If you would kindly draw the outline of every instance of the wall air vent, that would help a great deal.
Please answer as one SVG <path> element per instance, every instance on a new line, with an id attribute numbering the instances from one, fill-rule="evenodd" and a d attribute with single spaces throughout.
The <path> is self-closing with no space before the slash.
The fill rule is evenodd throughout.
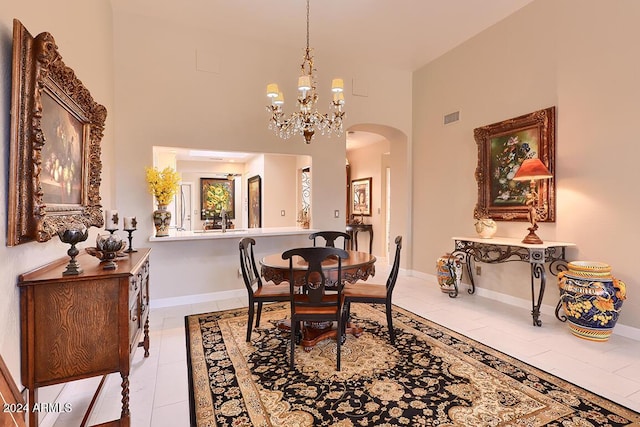
<path id="1" fill-rule="evenodd" d="M 444 117 L 444 125 L 446 125 L 459 121 L 460 117 L 460 113 L 459 111 L 455 111 L 455 112 L 447 114 Z"/>

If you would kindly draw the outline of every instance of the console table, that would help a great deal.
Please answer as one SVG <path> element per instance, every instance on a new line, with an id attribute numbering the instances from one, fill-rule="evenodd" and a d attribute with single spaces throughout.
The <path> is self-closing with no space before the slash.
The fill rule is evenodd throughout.
<path id="1" fill-rule="evenodd" d="M 363 231 L 369 233 L 369 254 L 373 253 L 372 252 L 373 236 L 373 228 L 371 224 L 366 224 L 359 223 L 355 224 L 346 224 L 346 231 L 351 237 L 349 247 L 353 250 L 358 251 L 358 232 Z"/>
<path id="2" fill-rule="evenodd" d="M 556 277 L 559 272 L 567 269 L 565 255 L 565 248 L 576 246 L 572 243 L 547 241 L 541 244 L 523 244 L 519 238 L 496 237 L 489 239 L 485 239 L 477 237 L 453 237 L 455 248 L 451 255 L 462 258 L 466 265 L 471 287 L 468 291 L 472 295 L 475 291 L 473 271 L 475 262 L 494 263 L 500 263 L 512 261 L 529 262 L 531 271 L 531 279 L 532 317 L 534 326 L 541 326 L 543 322 L 539 319 L 541 306 L 546 284 L 546 278 L 545 265 L 548 264 L 548 271 Z M 454 279 L 454 289 L 448 294 L 454 299 L 458 294 L 458 287 Z M 450 270 L 453 278 L 454 273 L 453 266 L 450 263 Z M 538 290 L 536 298 L 536 282 L 538 282 Z"/>
<path id="3" fill-rule="evenodd" d="M 107 374 L 119 372 L 122 380 L 122 406 L 120 418 L 99 426 L 130 426 L 129 396 L 129 383 L 130 363 L 136 348 L 143 346 L 147 358 L 149 354 L 149 249 L 140 249 L 117 260 L 116 270 L 104 270 L 98 259 L 84 252 L 76 258 L 85 272 L 74 276 L 62 276 L 70 257 L 63 258 L 19 276 L 21 332 L 21 381 L 28 388 L 29 412 L 29 427 L 38 426 L 38 412 L 33 410 L 37 400 L 37 388 L 91 377 L 103 376 L 83 421 L 84 426 Z"/>

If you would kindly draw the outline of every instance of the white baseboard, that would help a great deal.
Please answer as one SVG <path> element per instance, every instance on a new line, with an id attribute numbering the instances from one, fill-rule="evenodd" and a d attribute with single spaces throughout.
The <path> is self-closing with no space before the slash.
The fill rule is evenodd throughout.
<path id="1" fill-rule="evenodd" d="M 513 306 L 529 310 L 531 309 L 531 300 L 519 298 L 491 290 L 475 287 L 475 294 L 479 296 L 497 301 Z M 615 327 L 615 334 L 638 341 L 640 341 L 640 329 L 619 323 L 617 323 Z M 408 275 L 437 283 L 437 279 L 436 275 L 413 271 Z M 555 306 L 551 306 L 543 304 L 540 309 L 541 313 L 555 317 Z M 463 284 L 463 288 L 467 285 Z"/>
<path id="2" fill-rule="evenodd" d="M 200 294 L 182 296 L 158 299 L 151 299 L 150 306 L 152 309 L 200 303 L 218 300 L 221 300 L 242 297 L 246 297 L 247 293 L 246 289 L 238 289 Z"/>

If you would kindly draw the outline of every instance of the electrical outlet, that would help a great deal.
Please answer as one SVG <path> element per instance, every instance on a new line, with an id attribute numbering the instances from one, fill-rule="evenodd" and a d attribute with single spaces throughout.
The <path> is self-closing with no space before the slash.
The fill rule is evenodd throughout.
<path id="1" fill-rule="evenodd" d="M 476 275 L 479 276 L 481 275 L 481 266 L 477 266 L 475 267 L 476 271 Z"/>
<path id="2" fill-rule="evenodd" d="M 285 216 L 285 210 L 281 210 L 281 216 Z"/>
<path id="3" fill-rule="evenodd" d="M 240 268 L 237 270 L 237 274 L 239 278 L 242 277 L 242 270 Z"/>
<path id="4" fill-rule="evenodd" d="M 334 213 L 334 218 L 339 218 L 340 216 L 340 212 L 339 210 L 335 210 Z"/>

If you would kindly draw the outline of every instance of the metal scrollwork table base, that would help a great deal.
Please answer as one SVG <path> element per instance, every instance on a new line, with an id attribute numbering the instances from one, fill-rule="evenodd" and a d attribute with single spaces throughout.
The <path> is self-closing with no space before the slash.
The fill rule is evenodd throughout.
<path id="1" fill-rule="evenodd" d="M 540 311 L 546 285 L 546 276 L 545 265 L 548 264 L 548 270 L 552 275 L 557 276 L 559 272 L 567 269 L 567 262 L 565 258 L 565 249 L 576 245 L 572 243 L 547 241 L 541 244 L 523 244 L 520 239 L 497 237 L 487 239 L 472 237 L 453 237 L 455 248 L 451 255 L 462 260 L 465 264 L 471 287 L 467 292 L 472 295 L 475 291 L 473 271 L 476 262 L 491 263 L 501 263 L 513 261 L 529 262 L 531 271 L 531 279 L 532 317 L 534 326 L 541 326 Z M 459 291 L 454 279 L 454 288 L 448 295 L 453 298 L 457 297 Z M 449 263 L 449 268 L 454 278 L 453 257 Z M 538 284 L 536 297 L 536 283 Z"/>

